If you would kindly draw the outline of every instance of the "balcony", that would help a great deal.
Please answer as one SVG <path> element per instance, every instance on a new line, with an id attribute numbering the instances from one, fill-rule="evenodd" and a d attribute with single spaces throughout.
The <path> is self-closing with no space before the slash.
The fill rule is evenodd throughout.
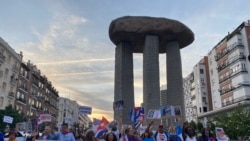
<path id="1" fill-rule="evenodd" d="M 244 96 L 237 98 L 230 101 L 228 101 L 224 103 L 222 103 L 222 107 L 225 107 L 233 104 L 238 103 L 242 101 L 250 101 L 250 97 Z"/>
<path id="2" fill-rule="evenodd" d="M 10 83 L 13 87 L 14 86 L 16 85 L 17 81 L 12 79 L 11 78 Z"/>
<path id="3" fill-rule="evenodd" d="M 225 89 L 220 89 L 219 91 L 221 96 L 222 95 L 223 95 L 236 89 L 240 87 L 241 86 L 234 87 L 233 85 L 232 87 Z"/>
<path id="4" fill-rule="evenodd" d="M 8 95 L 9 98 L 14 98 L 14 92 L 9 92 Z"/>
<path id="5" fill-rule="evenodd" d="M 18 86 L 20 87 L 18 88 L 26 93 L 28 93 L 28 91 L 27 87 L 24 86 L 24 85 L 20 85 L 22 86 Z"/>
<path id="6" fill-rule="evenodd" d="M 26 105 L 26 103 L 25 99 L 19 98 L 17 98 L 16 101 L 21 104 Z"/>
<path id="7" fill-rule="evenodd" d="M 235 43 L 229 46 L 225 49 L 224 48 L 223 52 L 219 53 L 215 56 L 215 60 L 217 61 L 224 57 L 225 55 L 233 51 L 235 48 L 240 47 L 244 47 L 244 45 L 243 44 L 239 42 L 235 42 Z"/>
<path id="8" fill-rule="evenodd" d="M 219 79 L 219 84 L 220 84 L 225 81 L 241 73 L 247 73 L 247 72 L 246 68 L 242 68 L 238 70 L 229 74 L 229 75 L 222 77 L 224 78 Z"/>
<path id="9" fill-rule="evenodd" d="M 220 95 L 223 95 L 230 92 L 235 90 L 236 89 L 240 88 L 241 87 L 250 87 L 250 83 L 248 82 L 240 82 L 242 83 L 238 83 L 238 85 L 234 86 L 229 87 L 231 88 L 223 89 L 219 89 Z"/>
<path id="10" fill-rule="evenodd" d="M 19 69 L 18 71 L 19 68 L 15 65 L 12 66 L 12 71 L 16 73 L 18 73 Z"/>
<path id="11" fill-rule="evenodd" d="M 235 58 L 229 61 L 227 61 L 217 66 L 217 68 L 218 72 L 219 72 L 226 68 L 232 64 L 238 61 L 239 60 L 245 60 L 246 58 L 246 56 L 244 55 L 237 55 L 233 57 Z"/>

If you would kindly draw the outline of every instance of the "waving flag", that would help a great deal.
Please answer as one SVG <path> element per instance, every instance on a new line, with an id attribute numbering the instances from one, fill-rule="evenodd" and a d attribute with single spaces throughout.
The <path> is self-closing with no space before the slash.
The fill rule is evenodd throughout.
<path id="1" fill-rule="evenodd" d="M 102 119 L 98 127 L 97 126 L 97 131 L 102 130 L 100 129 L 105 129 L 106 127 L 109 123 L 109 121 L 104 117 L 102 117 Z"/>
<path id="2" fill-rule="evenodd" d="M 101 129 L 96 132 L 95 137 L 98 138 L 102 137 L 104 134 L 108 132 L 108 129 L 106 128 L 102 129 Z"/>
<path id="3" fill-rule="evenodd" d="M 131 107 L 130 114 L 130 120 L 136 122 L 137 121 L 141 121 L 141 123 L 144 119 L 144 108 L 142 107 L 133 107 L 132 109 Z"/>
<path id="4" fill-rule="evenodd" d="M 139 121 L 135 121 L 134 124 L 134 128 L 137 129 L 139 128 L 142 123 L 142 122 L 138 120 Z"/>

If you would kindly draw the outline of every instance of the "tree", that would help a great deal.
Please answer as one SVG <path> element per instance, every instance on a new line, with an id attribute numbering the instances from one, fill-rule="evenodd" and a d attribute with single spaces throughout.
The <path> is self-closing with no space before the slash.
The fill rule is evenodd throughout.
<path id="1" fill-rule="evenodd" d="M 197 131 L 196 127 L 198 126 L 196 124 L 193 120 L 188 124 L 192 127 L 193 131 L 197 132 L 196 129 Z"/>
<path id="2" fill-rule="evenodd" d="M 200 122 L 198 122 L 197 125 L 197 129 L 198 133 L 202 133 L 203 128 L 203 124 Z"/>
<path id="3" fill-rule="evenodd" d="M 229 139 L 238 139 L 238 137 L 244 137 L 250 134 L 250 109 L 248 108 L 244 108 L 239 104 L 237 108 L 234 109 L 231 113 L 227 114 L 223 114 L 218 116 L 214 118 L 214 122 L 216 122 L 216 126 L 218 127 L 222 127 L 227 135 L 231 138 Z"/>
<path id="4" fill-rule="evenodd" d="M 0 120 L 0 131 L 4 131 L 5 128 L 7 124 L 10 126 L 10 129 L 14 129 L 16 125 L 16 123 L 21 122 L 27 121 L 27 120 L 23 115 L 19 114 L 19 111 L 14 109 L 12 106 L 13 105 L 10 105 L 6 107 L 5 110 L 0 110 L 0 119 L 2 119 L 5 117 L 3 116 L 8 116 L 13 117 L 13 122 L 14 123 L 10 124 L 3 122 L 3 120 Z"/>

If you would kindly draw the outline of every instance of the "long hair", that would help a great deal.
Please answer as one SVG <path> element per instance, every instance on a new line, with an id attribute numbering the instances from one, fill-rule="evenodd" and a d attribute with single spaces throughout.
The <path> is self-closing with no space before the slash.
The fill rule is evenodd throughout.
<path id="1" fill-rule="evenodd" d="M 113 140 L 111 141 L 117 141 L 116 135 L 114 133 L 110 132 L 111 133 L 106 134 L 105 140 L 108 141 L 109 141 L 109 135 L 113 135 Z"/>

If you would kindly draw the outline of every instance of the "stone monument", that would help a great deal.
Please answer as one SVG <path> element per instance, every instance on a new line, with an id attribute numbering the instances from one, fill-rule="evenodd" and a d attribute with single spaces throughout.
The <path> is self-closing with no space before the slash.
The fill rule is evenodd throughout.
<path id="1" fill-rule="evenodd" d="M 111 23 L 109 29 L 109 36 L 112 42 L 116 45 L 115 56 L 115 78 L 114 101 L 124 100 L 124 108 L 121 110 L 114 110 L 114 119 L 121 122 L 123 124 L 133 124 L 129 119 L 130 108 L 135 106 L 134 102 L 133 67 L 133 53 L 143 53 L 143 106 L 145 109 L 145 118 L 149 109 L 160 109 L 160 92 L 159 59 L 159 53 L 166 53 L 167 73 L 167 88 L 169 94 L 177 99 L 170 105 L 180 105 L 183 112 L 184 110 L 184 101 L 182 79 L 182 71 L 180 49 L 184 48 L 194 41 L 194 33 L 186 26 L 178 21 L 165 18 L 161 18 L 141 16 L 126 16 L 115 19 Z M 184 119 L 185 114 L 182 114 L 182 119 Z"/>

